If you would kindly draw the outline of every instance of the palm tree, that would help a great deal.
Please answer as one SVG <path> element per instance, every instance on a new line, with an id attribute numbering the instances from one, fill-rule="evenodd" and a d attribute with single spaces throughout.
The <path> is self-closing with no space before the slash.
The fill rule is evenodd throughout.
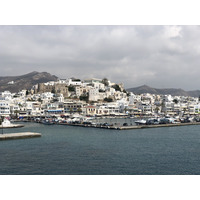
<path id="1" fill-rule="evenodd" d="M 83 111 L 82 110 L 81 108 L 78 108 L 77 111 L 79 114 Z"/>
<path id="2" fill-rule="evenodd" d="M 159 107 L 157 105 L 155 109 L 156 113 L 158 113 L 159 109 Z"/>
<path id="3" fill-rule="evenodd" d="M 18 116 L 19 111 L 17 110 L 15 110 L 14 112 L 15 114 L 16 119 Z"/>
<path id="4" fill-rule="evenodd" d="M 183 110 L 185 115 L 186 109 L 185 107 Z"/>
<path id="5" fill-rule="evenodd" d="M 69 112 L 70 112 L 71 115 L 73 113 L 73 109 L 71 107 Z"/>

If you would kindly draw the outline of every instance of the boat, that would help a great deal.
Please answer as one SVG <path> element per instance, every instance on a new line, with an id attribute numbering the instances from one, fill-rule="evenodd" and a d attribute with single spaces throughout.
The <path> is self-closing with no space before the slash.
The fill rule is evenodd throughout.
<path id="1" fill-rule="evenodd" d="M 156 125 L 160 124 L 160 120 L 162 119 L 158 118 L 149 118 L 148 120 L 147 118 L 146 124 L 149 125 Z"/>
<path id="2" fill-rule="evenodd" d="M 4 127 L 8 127 L 12 125 L 11 124 L 10 121 L 6 118 L 5 117 L 1 125 Z"/>
<path id="3" fill-rule="evenodd" d="M 49 125 L 53 125 L 54 123 L 52 120 L 46 119 L 42 121 L 42 124 Z"/>
<path id="4" fill-rule="evenodd" d="M 143 119 L 135 121 L 135 124 L 138 125 L 146 125 L 146 120 Z"/>

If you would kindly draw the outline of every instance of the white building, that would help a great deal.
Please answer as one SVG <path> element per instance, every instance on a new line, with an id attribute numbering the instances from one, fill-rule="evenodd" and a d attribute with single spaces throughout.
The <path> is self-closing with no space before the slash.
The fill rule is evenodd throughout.
<path id="1" fill-rule="evenodd" d="M 68 83 L 67 79 L 59 79 L 58 82 L 60 84 L 68 84 Z"/>
<path id="2" fill-rule="evenodd" d="M 80 79 L 70 78 L 68 81 L 68 85 L 70 85 L 77 86 L 75 85 L 80 86 L 82 85 L 82 83 Z"/>
<path id="3" fill-rule="evenodd" d="M 27 115 L 40 115 L 41 113 L 40 107 L 40 103 L 38 102 L 32 101 L 34 102 L 30 101 L 27 101 L 26 103 L 26 107 Z"/>
<path id="4" fill-rule="evenodd" d="M 0 103 L 0 116 L 9 116 L 10 114 L 10 103 L 7 101 L 1 100 Z"/>
<path id="5" fill-rule="evenodd" d="M 6 84 L 11 85 L 12 85 L 16 82 L 13 81 L 11 81 Z"/>
<path id="6" fill-rule="evenodd" d="M 55 85 L 56 82 L 54 81 L 50 81 L 43 84 L 47 86 L 48 85 L 52 86 Z"/>
<path id="7" fill-rule="evenodd" d="M 64 98 L 63 94 L 61 94 L 57 97 L 58 101 L 59 102 L 64 102 Z"/>
<path id="8" fill-rule="evenodd" d="M 26 96 L 26 90 L 20 90 L 22 91 L 18 92 L 18 95 L 22 96 Z"/>
<path id="9" fill-rule="evenodd" d="M 95 88 L 91 88 L 89 91 L 89 101 L 98 101 L 99 97 L 99 90 Z"/>
<path id="10" fill-rule="evenodd" d="M 92 79 L 85 79 L 83 82 L 83 84 L 84 86 L 89 85 L 96 83 L 102 83 L 102 80 L 100 79 L 94 78 L 90 78 Z"/>
<path id="11" fill-rule="evenodd" d="M 125 98 L 121 98 L 123 99 L 117 100 L 117 102 L 116 102 L 119 108 L 120 113 L 121 112 L 125 111 L 123 110 L 128 107 L 129 103 Z"/>
<path id="12" fill-rule="evenodd" d="M 75 89 L 76 96 L 79 97 L 83 94 L 88 92 L 90 90 L 86 87 L 80 86 L 76 86 Z"/>
<path id="13" fill-rule="evenodd" d="M 12 95 L 10 91 L 3 91 L 5 92 L 1 92 L 0 95 L 0 100 L 4 100 L 8 101 L 12 99 Z"/>
<path id="14" fill-rule="evenodd" d="M 49 92 L 44 92 L 46 93 L 42 93 L 40 97 L 43 102 L 43 103 L 47 103 L 51 101 L 53 99 L 54 95 L 53 93 Z"/>

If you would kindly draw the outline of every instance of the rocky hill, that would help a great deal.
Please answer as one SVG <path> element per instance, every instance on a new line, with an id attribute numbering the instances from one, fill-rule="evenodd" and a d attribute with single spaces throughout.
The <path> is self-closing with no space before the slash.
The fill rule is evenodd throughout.
<path id="1" fill-rule="evenodd" d="M 136 88 L 131 88 L 127 89 L 127 91 L 132 92 L 135 94 L 149 93 L 152 94 L 161 94 L 165 95 L 170 94 L 173 96 L 186 96 L 199 97 L 200 95 L 200 90 L 188 91 L 186 91 L 182 89 L 166 88 L 168 89 L 158 89 L 150 87 L 146 85 L 142 85 L 144 86 L 134 87 Z"/>
<path id="2" fill-rule="evenodd" d="M 41 83 L 51 81 L 55 81 L 59 78 L 46 72 L 37 72 L 35 71 L 24 75 L 18 76 L 12 76 L 0 77 L 0 92 L 8 90 L 8 91 L 13 92 L 18 92 L 19 90 L 26 89 L 31 89 L 34 84 Z"/>

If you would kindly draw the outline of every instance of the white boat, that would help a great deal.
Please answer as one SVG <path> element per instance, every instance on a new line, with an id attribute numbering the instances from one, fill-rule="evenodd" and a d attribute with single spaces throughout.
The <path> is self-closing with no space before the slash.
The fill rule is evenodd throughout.
<path id="1" fill-rule="evenodd" d="M 11 124 L 10 121 L 6 118 L 5 117 L 2 123 L 3 128 L 4 127 L 8 127 L 12 125 Z"/>
<path id="2" fill-rule="evenodd" d="M 135 121 L 136 125 L 145 125 L 146 124 L 146 120 L 143 119 Z"/>
<path id="3" fill-rule="evenodd" d="M 161 118 L 157 118 L 159 117 L 155 118 L 151 118 L 147 119 L 146 124 L 149 125 L 156 125 L 160 123 Z"/>
<path id="4" fill-rule="evenodd" d="M 44 119 L 42 122 L 42 124 L 49 125 L 53 125 L 54 124 L 52 120 L 48 119 Z"/>

